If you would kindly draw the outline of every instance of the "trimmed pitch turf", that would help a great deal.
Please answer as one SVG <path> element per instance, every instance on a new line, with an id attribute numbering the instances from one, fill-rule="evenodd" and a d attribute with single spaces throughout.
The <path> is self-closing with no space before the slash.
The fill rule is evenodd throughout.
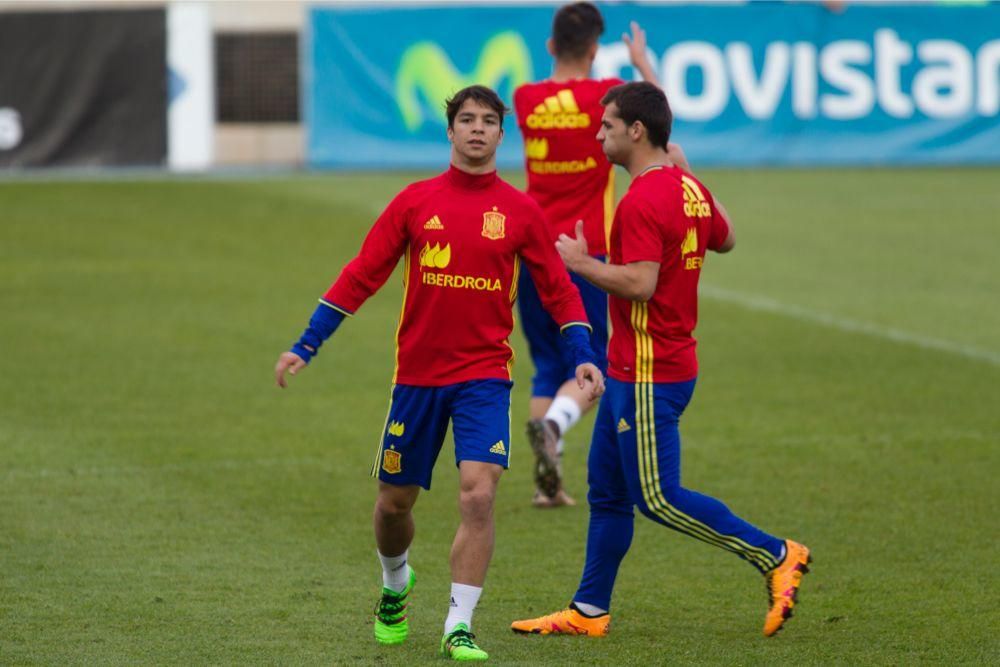
<path id="1" fill-rule="evenodd" d="M 413 175 L 328 176 L 245 180 L 1 183 L 0 197 L 0 664 L 434 664 L 448 597 L 447 551 L 457 522 L 456 479 L 448 446 L 416 510 L 417 536 L 410 558 L 419 572 L 407 645 L 381 648 L 373 643 L 371 613 L 380 584 L 370 525 L 374 485 L 367 475 L 387 404 L 401 285 L 398 272 L 284 392 L 272 386 L 274 359 L 296 338 L 319 296 L 358 247 L 375 214 Z M 983 663 L 1000 660 L 997 568 L 1000 442 L 1000 223 L 1000 170 L 979 170 L 707 171 L 701 176 L 737 218 L 737 251 L 706 260 L 699 336 L 702 379 L 682 424 L 685 485 L 717 496 L 763 529 L 807 543 L 816 557 L 794 617 L 775 639 L 761 637 L 766 592 L 757 573 L 729 554 L 637 518 L 636 540 L 618 578 L 611 635 L 603 640 L 514 636 L 509 621 L 555 610 L 571 599 L 582 565 L 587 509 L 531 510 L 530 452 L 521 436 L 531 369 L 518 334 L 512 463 L 497 500 L 497 548 L 474 628 L 494 664 L 840 664 Z M 583 501 L 589 418 L 568 437 L 567 489 Z"/>

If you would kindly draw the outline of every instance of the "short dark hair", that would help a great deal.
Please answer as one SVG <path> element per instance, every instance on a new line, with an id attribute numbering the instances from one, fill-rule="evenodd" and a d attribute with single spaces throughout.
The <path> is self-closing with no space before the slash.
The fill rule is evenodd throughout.
<path id="1" fill-rule="evenodd" d="M 604 31 L 605 27 L 603 18 L 598 8 L 592 2 L 576 2 L 562 7 L 556 12 L 553 20 L 552 31 L 553 49 L 557 58 L 582 58 L 597 41 Z"/>
<path id="2" fill-rule="evenodd" d="M 499 117 L 501 129 L 505 113 L 509 112 L 503 101 L 495 91 L 485 86 L 479 85 L 472 85 L 458 91 L 450 98 L 446 100 L 446 114 L 449 128 L 453 127 L 454 120 L 459 110 L 465 102 L 471 99 L 479 104 L 495 111 Z"/>
<path id="3" fill-rule="evenodd" d="M 666 95 L 658 86 L 647 82 L 631 82 L 611 87 L 602 99 L 601 104 L 606 106 L 614 102 L 617 106 L 619 115 L 628 127 L 636 121 L 642 122 L 646 129 L 650 143 L 655 146 L 666 148 L 670 137 L 672 122 L 672 115 Z"/>

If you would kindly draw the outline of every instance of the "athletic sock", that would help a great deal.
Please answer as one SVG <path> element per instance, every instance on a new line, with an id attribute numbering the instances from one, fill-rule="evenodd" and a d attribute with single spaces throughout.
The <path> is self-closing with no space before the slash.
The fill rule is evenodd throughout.
<path id="1" fill-rule="evenodd" d="M 581 416 L 581 409 L 573 399 L 567 396 L 557 396 L 553 401 L 544 418 L 556 424 L 560 438 L 565 435 L 572 426 L 580 420 Z"/>
<path id="2" fill-rule="evenodd" d="M 382 565 L 383 579 L 383 586 L 398 593 L 403 591 L 409 582 L 410 568 L 407 563 L 408 553 L 408 549 L 400 555 L 394 557 L 386 556 L 377 551 L 378 557 Z"/>
<path id="3" fill-rule="evenodd" d="M 482 588 L 458 583 L 451 583 L 451 596 L 449 612 L 445 621 L 444 630 L 445 634 L 451 633 L 459 623 L 463 623 L 471 630 L 473 613 L 483 590 Z"/>
<path id="4" fill-rule="evenodd" d="M 590 618 L 595 618 L 607 614 L 609 610 L 602 609 L 599 607 L 590 604 L 574 601 L 570 606 L 578 611 L 584 616 Z"/>

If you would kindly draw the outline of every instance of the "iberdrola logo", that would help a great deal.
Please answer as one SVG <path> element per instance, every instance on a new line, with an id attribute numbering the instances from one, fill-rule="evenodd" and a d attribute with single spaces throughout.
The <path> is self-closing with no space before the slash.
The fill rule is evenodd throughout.
<path id="1" fill-rule="evenodd" d="M 432 247 L 427 241 L 424 248 L 420 251 L 419 258 L 419 264 L 421 268 L 431 268 L 444 269 L 449 265 L 451 258 L 451 253 L 450 242 L 441 248 L 440 243 L 435 243 Z"/>
<path id="2" fill-rule="evenodd" d="M 695 227 L 691 227 L 687 231 L 681 245 L 681 255 L 684 255 L 697 252 L 698 246 L 697 231 Z"/>
<path id="3" fill-rule="evenodd" d="M 425 41 L 414 44 L 404 52 L 396 76 L 396 100 L 406 128 L 411 132 L 417 131 L 427 119 L 443 125 L 447 124 L 443 101 L 460 89 L 473 84 L 480 84 L 496 89 L 501 82 L 508 79 L 511 90 L 533 79 L 532 63 L 529 50 L 520 34 L 511 30 L 496 34 L 484 44 L 473 72 L 465 75 L 456 68 L 446 52 L 435 42 Z M 429 104 L 421 104 L 421 96 Z M 429 118 L 425 118 L 425 111 L 430 111 Z"/>

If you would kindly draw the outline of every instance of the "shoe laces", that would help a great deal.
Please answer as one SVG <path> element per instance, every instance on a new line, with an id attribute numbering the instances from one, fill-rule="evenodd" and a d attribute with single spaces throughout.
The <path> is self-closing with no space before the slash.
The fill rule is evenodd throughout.
<path id="1" fill-rule="evenodd" d="M 374 612 L 380 621 L 387 624 L 396 623 L 403 619 L 398 617 L 407 607 L 405 594 L 396 594 L 385 590 L 381 598 L 377 603 Z"/>
<path id="2" fill-rule="evenodd" d="M 478 649 L 473 640 L 476 636 L 472 633 L 463 629 L 457 629 L 450 633 L 447 642 L 449 646 L 453 648 L 460 647 Z"/>

